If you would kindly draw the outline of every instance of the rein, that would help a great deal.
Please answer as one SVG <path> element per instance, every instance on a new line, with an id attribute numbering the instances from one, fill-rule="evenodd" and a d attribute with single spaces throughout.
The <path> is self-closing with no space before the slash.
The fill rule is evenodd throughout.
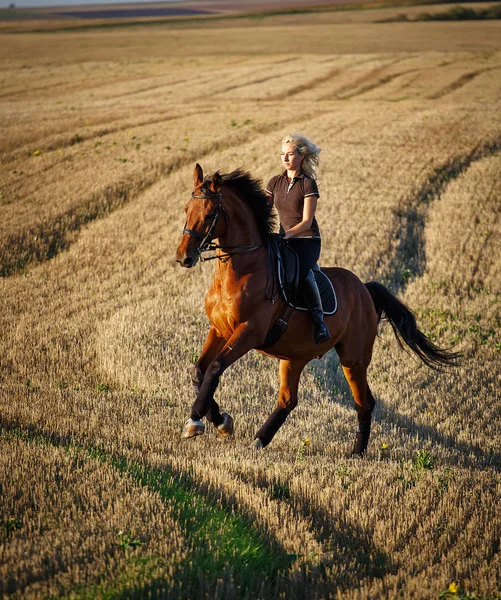
<path id="1" fill-rule="evenodd" d="M 206 234 L 201 233 L 190 229 L 185 226 L 183 230 L 183 234 L 187 234 L 196 239 L 201 241 L 196 250 L 199 255 L 201 262 L 216 259 L 226 262 L 232 256 L 249 252 L 262 247 L 260 244 L 254 245 L 242 245 L 230 246 L 218 245 L 212 241 L 214 231 L 216 227 L 220 215 L 223 213 L 228 224 L 228 219 L 222 203 L 222 196 L 221 192 L 211 196 L 203 195 L 197 195 L 193 192 L 191 196 L 195 199 L 212 200 L 217 197 L 218 203 L 216 209 L 212 215 L 212 222 Z M 221 250 L 226 253 L 207 257 L 202 256 L 202 253 L 216 250 Z M 228 250 L 238 250 L 235 252 L 225 252 Z"/>

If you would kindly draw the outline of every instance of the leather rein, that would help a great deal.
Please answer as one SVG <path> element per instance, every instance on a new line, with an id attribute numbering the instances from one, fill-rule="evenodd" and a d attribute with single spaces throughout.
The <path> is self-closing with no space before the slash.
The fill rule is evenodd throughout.
<path id="1" fill-rule="evenodd" d="M 214 212 L 209 216 L 213 218 L 208 231 L 204 234 L 186 227 L 186 222 L 183 230 L 183 234 L 187 234 L 196 239 L 201 240 L 196 250 L 199 256 L 201 262 L 216 259 L 226 262 L 231 256 L 248 252 L 265 246 L 259 244 L 247 246 L 232 246 L 218 245 L 212 241 L 214 232 L 219 218 L 222 212 L 228 225 L 228 219 L 222 203 L 222 195 L 220 191 L 215 194 L 210 196 L 204 195 L 196 195 L 193 191 L 191 197 L 195 199 L 210 200 L 217 198 L 217 206 Z M 201 254 L 203 253 L 216 250 L 222 250 L 225 254 L 217 254 L 213 256 L 205 257 Z M 237 250 L 234 252 L 227 252 L 227 250 Z"/>

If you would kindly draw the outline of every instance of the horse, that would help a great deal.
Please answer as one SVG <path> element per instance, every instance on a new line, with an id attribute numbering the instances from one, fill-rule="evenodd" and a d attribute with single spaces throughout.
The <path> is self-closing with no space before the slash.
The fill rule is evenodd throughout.
<path id="1" fill-rule="evenodd" d="M 406 347 L 429 367 L 439 370 L 454 364 L 460 354 L 439 348 L 418 329 L 413 312 L 379 282 L 364 283 L 351 271 L 338 267 L 322 268 L 332 282 L 338 298 L 338 311 L 324 319 L 332 338 L 317 345 L 313 337 L 313 320 L 308 312 L 294 312 L 283 335 L 269 347 L 262 348 L 268 333 L 284 309 L 284 299 L 272 303 L 265 291 L 270 277 L 268 247 L 276 225 L 275 212 L 259 181 L 240 168 L 224 176 L 217 172 L 205 178 L 198 163 L 194 171 L 194 190 L 185 207 L 186 221 L 176 255 L 177 262 L 184 268 L 193 268 L 209 249 L 217 253 L 210 258 L 218 259 L 213 279 L 205 299 L 205 307 L 210 326 L 202 351 L 191 372 L 196 398 L 182 434 L 183 438 L 193 438 L 205 432 L 204 418 L 215 427 L 218 435 L 224 439 L 234 434 L 234 420 L 227 412 L 221 412 L 214 397 L 221 375 L 234 363 L 252 349 L 279 359 L 280 388 L 276 407 L 256 434 L 252 445 L 258 450 L 268 445 L 293 409 L 297 406 L 300 376 L 307 363 L 335 348 L 355 402 L 358 422 L 352 455 L 363 456 L 367 450 L 375 401 L 367 380 L 367 370 L 370 363 L 379 323 L 383 317 L 390 323 L 401 347 Z"/>

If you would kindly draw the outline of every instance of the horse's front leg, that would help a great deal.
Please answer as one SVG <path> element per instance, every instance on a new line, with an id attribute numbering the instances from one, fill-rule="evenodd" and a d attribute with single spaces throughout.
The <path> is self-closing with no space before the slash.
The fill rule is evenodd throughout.
<path id="1" fill-rule="evenodd" d="M 219 333 L 215 327 L 211 326 L 208 333 L 200 356 L 193 367 L 190 367 L 189 371 L 195 392 L 196 397 L 198 397 L 208 366 L 224 346 L 226 341 Z M 208 421 L 213 423 L 216 428 L 225 424 L 231 417 L 225 413 L 221 414 L 217 402 L 213 399 L 206 416 Z M 190 419 L 186 424 L 183 433 L 183 437 L 190 438 L 204 433 L 205 427 L 201 420 L 196 420 Z M 226 427 L 224 433 L 231 428 Z"/>
<path id="2" fill-rule="evenodd" d="M 209 360 L 209 351 L 206 355 L 208 362 L 206 369 L 202 371 L 204 364 L 199 361 L 195 367 L 194 378 L 195 389 L 199 392 L 193 405 L 191 415 L 183 432 L 183 437 L 193 437 L 204 432 L 202 418 L 207 417 L 217 428 L 219 433 L 224 437 L 232 433 L 233 429 L 233 422 L 228 423 L 228 419 L 232 419 L 226 413 L 220 414 L 218 406 L 214 399 L 214 394 L 217 388 L 221 376 L 228 367 L 254 347 L 262 343 L 262 335 L 254 330 L 247 322 L 237 328 L 228 341 L 224 341 L 221 349 Z"/>
<path id="3" fill-rule="evenodd" d="M 203 347 L 200 355 L 194 366 L 190 368 L 190 374 L 194 387 L 196 395 L 198 395 L 200 391 L 200 387 L 202 383 L 208 366 L 225 344 L 226 340 L 221 336 L 216 328 L 212 324 L 209 330 Z"/>
<path id="4" fill-rule="evenodd" d="M 260 449 L 269 444 L 292 410 L 297 406 L 298 400 L 298 390 L 300 377 L 303 370 L 308 361 L 296 361 L 281 360 L 279 369 L 280 381 L 280 390 L 276 408 L 255 436 L 255 448 Z"/>

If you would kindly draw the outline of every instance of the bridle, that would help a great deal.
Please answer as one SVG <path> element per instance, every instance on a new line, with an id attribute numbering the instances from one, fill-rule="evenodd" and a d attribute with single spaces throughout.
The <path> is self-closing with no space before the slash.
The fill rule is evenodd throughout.
<path id="1" fill-rule="evenodd" d="M 213 234 L 217 224 L 220 215 L 223 211 L 227 222 L 226 212 L 224 210 L 222 203 L 222 194 L 219 192 L 211 196 L 205 195 L 196 195 L 193 191 L 191 197 L 195 199 L 208 200 L 212 200 L 217 197 L 217 206 L 215 210 L 212 214 L 212 221 L 206 234 L 204 234 L 190 229 L 185 226 L 183 230 L 183 234 L 187 234 L 196 239 L 201 241 L 196 251 L 200 254 L 212 249 L 211 247 Z M 202 256 L 200 256 L 200 260 L 204 260 Z"/>
<path id="2" fill-rule="evenodd" d="M 222 193 L 220 191 L 211 195 L 197 195 L 193 191 L 191 195 L 192 199 L 209 200 L 213 200 L 217 197 L 217 205 L 215 210 L 211 215 L 212 221 L 208 229 L 207 233 L 203 233 L 187 228 L 185 223 L 183 234 L 187 234 L 201 242 L 196 249 L 201 262 L 214 259 L 218 259 L 224 262 L 234 255 L 240 254 L 254 250 L 263 246 L 259 244 L 248 246 L 224 246 L 216 244 L 212 241 L 219 217 L 223 213 L 228 226 L 229 223 L 227 215 L 222 203 Z M 217 254 L 213 256 L 205 257 L 201 254 L 215 250 L 238 250 L 235 252 L 228 252 Z"/>

